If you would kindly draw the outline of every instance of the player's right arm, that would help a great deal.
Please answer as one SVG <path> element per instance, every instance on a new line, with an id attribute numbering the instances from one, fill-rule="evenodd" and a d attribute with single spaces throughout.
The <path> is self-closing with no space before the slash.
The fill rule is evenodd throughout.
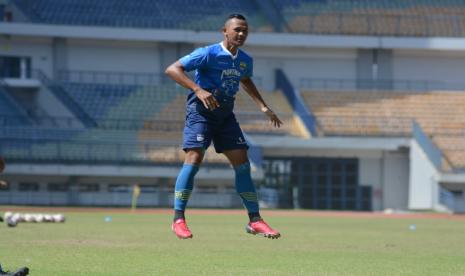
<path id="1" fill-rule="evenodd" d="M 264 100 L 261 96 L 258 90 L 250 77 L 246 77 L 241 80 L 242 87 L 243 87 L 245 91 L 260 108 L 261 111 L 266 114 L 270 120 L 273 126 L 279 128 L 283 123 L 278 117 L 267 105 Z"/>
<path id="2" fill-rule="evenodd" d="M 166 68 L 165 73 L 175 81 L 182 86 L 193 91 L 206 108 L 212 110 L 220 106 L 217 101 L 211 93 L 203 89 L 192 80 L 185 72 L 185 66 L 179 61 L 177 61 Z"/>

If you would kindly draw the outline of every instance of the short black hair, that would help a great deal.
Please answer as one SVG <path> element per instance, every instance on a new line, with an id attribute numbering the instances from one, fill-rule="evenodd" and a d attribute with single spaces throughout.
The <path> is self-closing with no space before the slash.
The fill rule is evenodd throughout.
<path id="1" fill-rule="evenodd" d="M 230 20 L 231 19 L 238 19 L 242 20 L 247 21 L 244 15 L 236 13 L 232 13 L 234 14 L 230 14 L 227 18 L 226 21 Z"/>

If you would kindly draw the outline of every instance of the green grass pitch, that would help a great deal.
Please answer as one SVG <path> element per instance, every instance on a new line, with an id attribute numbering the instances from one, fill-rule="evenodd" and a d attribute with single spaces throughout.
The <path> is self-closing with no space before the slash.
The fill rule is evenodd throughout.
<path id="1" fill-rule="evenodd" d="M 97 212 L 64 212 L 67 220 L 64 224 L 52 223 L 23 223 L 14 228 L 8 228 L 5 223 L 0 224 L 0 262 L 4 268 L 12 270 L 22 266 L 29 266 L 32 276 L 91 275 L 465 275 L 465 219 L 429 218 L 386 218 L 357 216 L 353 217 L 325 216 L 302 212 L 264 213 L 268 223 L 282 232 L 282 239 L 272 240 L 246 234 L 244 228 L 246 221 L 246 214 L 206 214 L 194 213 L 188 216 L 189 225 L 194 235 L 193 240 L 178 240 L 170 230 L 171 216 L 167 211 L 150 214 L 146 212 L 127 213 L 114 213 L 101 210 Z M 105 216 L 111 216 L 111 222 L 105 222 Z M 415 230 L 409 228 L 414 224 Z"/>

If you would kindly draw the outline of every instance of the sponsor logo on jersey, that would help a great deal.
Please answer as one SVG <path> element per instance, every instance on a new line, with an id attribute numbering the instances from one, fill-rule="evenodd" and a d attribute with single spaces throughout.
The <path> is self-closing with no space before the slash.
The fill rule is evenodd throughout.
<path id="1" fill-rule="evenodd" d="M 221 75 L 221 79 L 233 77 L 240 77 L 241 75 L 241 73 L 237 70 L 233 68 L 229 69 L 227 69 L 223 70 Z"/>

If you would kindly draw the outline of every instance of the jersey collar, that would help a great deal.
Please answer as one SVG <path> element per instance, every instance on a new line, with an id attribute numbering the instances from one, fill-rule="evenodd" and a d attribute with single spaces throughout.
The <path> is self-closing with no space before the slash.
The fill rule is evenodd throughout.
<path id="1" fill-rule="evenodd" d="M 232 57 L 232 59 L 236 59 L 239 53 L 240 49 L 237 50 L 236 55 L 233 55 L 223 44 L 223 42 L 218 43 L 220 44 L 223 50 L 224 51 Z"/>

